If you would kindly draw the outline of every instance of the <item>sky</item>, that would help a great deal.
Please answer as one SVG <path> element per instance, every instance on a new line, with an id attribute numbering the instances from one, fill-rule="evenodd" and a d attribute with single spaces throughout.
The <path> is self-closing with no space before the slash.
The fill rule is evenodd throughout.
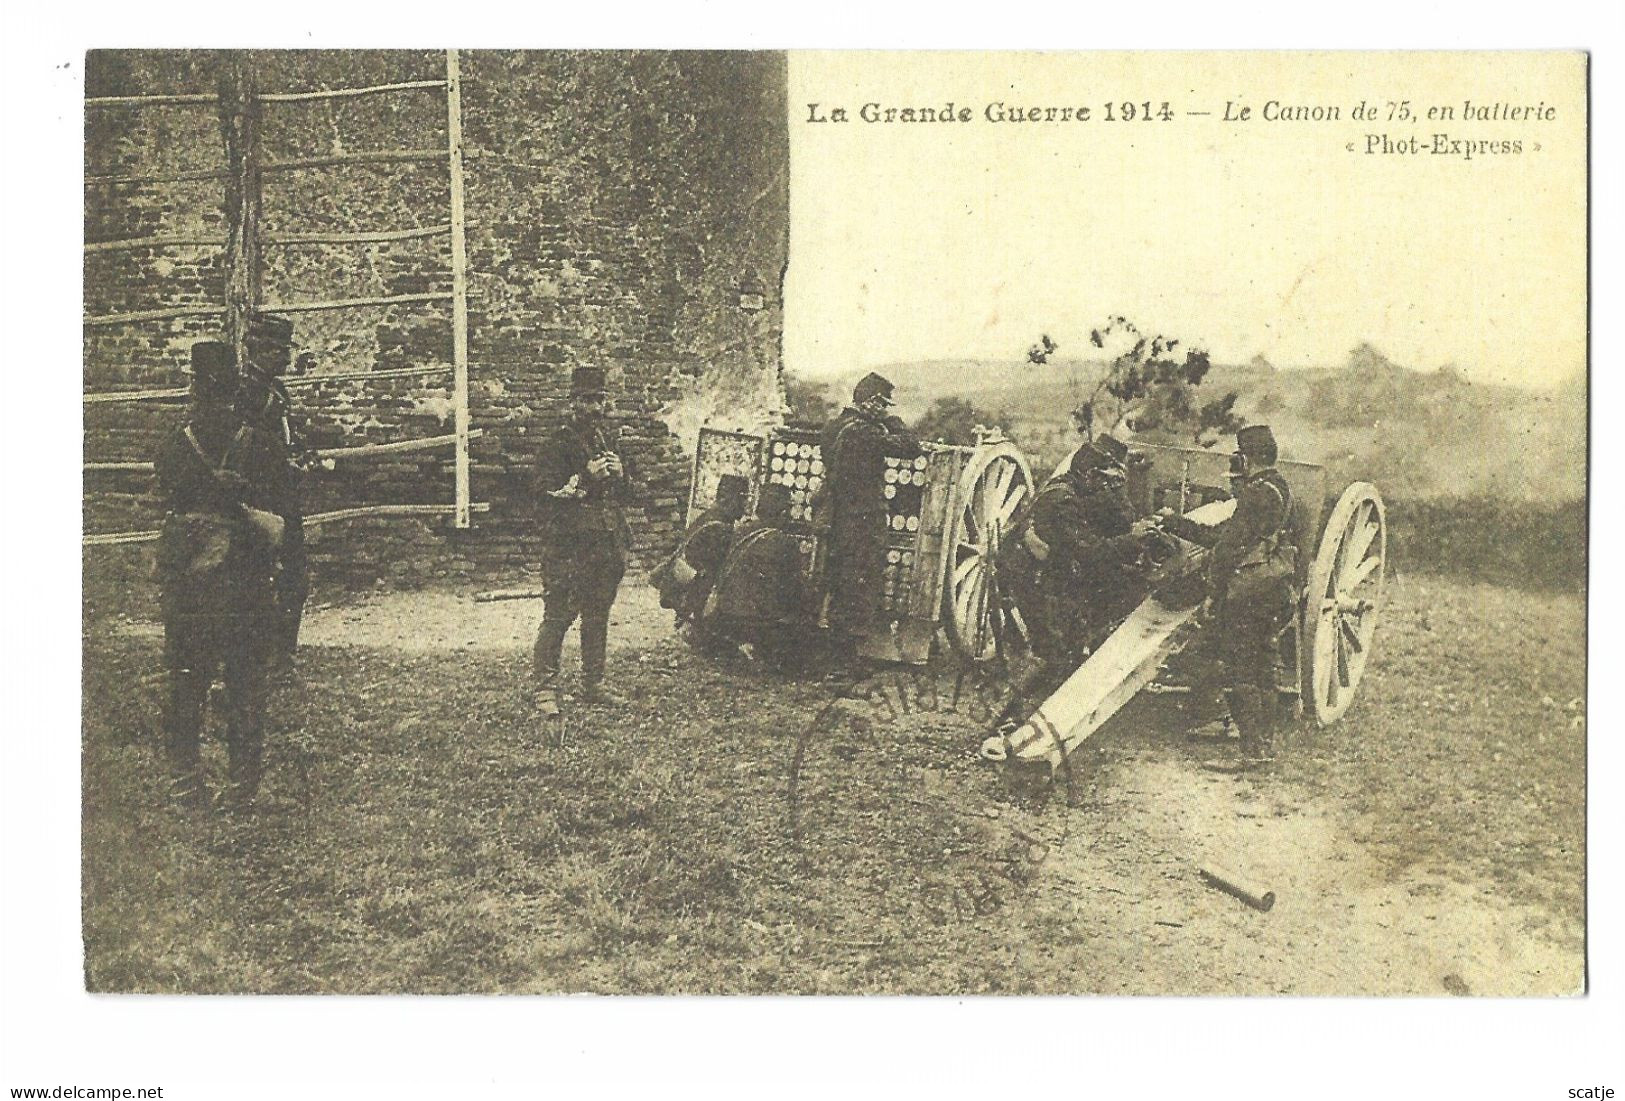
<path id="1" fill-rule="evenodd" d="M 1336 365 L 1360 342 L 1370 342 L 1396 362 L 1426 370 L 1452 363 L 1476 380 L 1545 386 L 1585 370 L 1585 61 L 1579 53 L 1432 54 L 1428 53 L 924 53 L 800 52 L 790 58 L 791 257 L 786 279 L 785 367 L 813 377 L 900 361 L 947 358 L 1018 359 L 1045 332 L 1061 346 L 1058 355 L 1088 355 L 1087 333 L 1111 314 L 1206 347 L 1220 363 L 1264 356 L 1279 366 Z M 861 105 L 944 107 L 971 112 L 966 123 L 864 123 Z M 1091 107 L 1087 122 L 989 122 L 987 104 Z M 1436 133 L 1451 141 L 1521 143 L 1518 153 L 1381 153 L 1381 138 L 1431 147 Z M 1463 120 L 1467 103 L 1550 107 L 1552 118 Z M 1105 119 L 1104 104 L 1125 102 L 1171 106 L 1172 121 Z M 1265 120 L 1269 102 L 1338 108 L 1337 120 Z M 1375 121 L 1351 117 L 1362 100 L 1376 107 Z M 810 122 L 825 117 L 844 105 L 851 122 Z M 1428 107 L 1448 107 L 1456 118 L 1427 120 Z"/>

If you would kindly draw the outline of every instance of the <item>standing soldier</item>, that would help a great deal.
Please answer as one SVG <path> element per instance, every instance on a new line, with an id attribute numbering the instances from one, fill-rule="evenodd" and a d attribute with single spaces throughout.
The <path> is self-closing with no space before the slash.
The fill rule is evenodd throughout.
<path id="1" fill-rule="evenodd" d="M 919 441 L 901 420 L 890 412 L 894 384 L 872 372 L 856 383 L 852 403 L 823 429 L 821 447 L 826 476 L 819 522 L 825 532 L 827 551 L 824 586 L 828 594 L 828 619 L 837 647 L 857 641 L 877 623 L 882 606 L 887 530 L 887 509 L 884 494 L 885 457 L 913 458 L 921 453 Z"/>
<path id="2" fill-rule="evenodd" d="M 200 341 L 192 347 L 191 407 L 188 422 L 165 439 L 154 461 L 158 489 L 166 508 L 156 556 L 164 627 L 168 696 L 164 724 L 174 797 L 186 806 L 203 807 L 209 795 L 201 771 L 200 740 L 209 688 L 217 673 L 223 673 L 227 708 L 228 784 L 221 803 L 234 812 L 251 810 L 260 782 L 267 666 L 275 611 L 273 575 L 286 499 L 286 469 L 278 451 L 254 428 L 241 424 L 233 407 L 238 379 L 232 349 L 220 342 Z"/>
<path id="3" fill-rule="evenodd" d="M 281 315 L 254 313 L 249 320 L 247 338 L 248 361 L 242 373 L 237 403 L 241 421 L 257 430 L 270 446 L 280 451 L 288 472 L 283 542 L 278 557 L 276 580 L 277 612 L 274 636 L 274 659 L 290 665 L 296 651 L 303 610 L 310 588 L 300 488 L 312 456 L 296 425 L 291 400 L 283 377 L 291 363 L 293 348 L 291 320 Z"/>
<path id="4" fill-rule="evenodd" d="M 1292 614 L 1297 552 L 1293 532 L 1293 500 L 1285 477 L 1276 469 L 1277 445 L 1270 427 L 1256 424 L 1239 430 L 1233 470 L 1240 474 L 1234 513 L 1222 523 L 1209 529 L 1171 516 L 1164 524 L 1174 534 L 1211 547 L 1209 587 L 1216 637 L 1212 646 L 1229 686 L 1230 713 L 1238 729 L 1243 755 L 1251 761 L 1268 757 L 1273 750 L 1273 740 L 1281 717 L 1276 674 L 1276 638 Z"/>
<path id="5" fill-rule="evenodd" d="M 564 635 L 580 617 L 583 697 L 590 703 L 609 700 L 603 691 L 608 618 L 625 566 L 631 539 L 622 507 L 629 494 L 629 476 L 623 459 L 615 450 L 605 419 L 608 400 L 603 369 L 584 366 L 575 368 L 571 378 L 572 412 L 569 421 L 546 440 L 540 451 L 535 489 L 542 532 L 544 614 L 534 646 L 534 672 L 538 683 L 537 708 L 544 717 L 558 716 L 559 669 Z"/>

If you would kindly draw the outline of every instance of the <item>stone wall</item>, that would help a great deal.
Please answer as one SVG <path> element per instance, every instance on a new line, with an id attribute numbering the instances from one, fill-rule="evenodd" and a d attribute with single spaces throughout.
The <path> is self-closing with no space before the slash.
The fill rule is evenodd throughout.
<path id="1" fill-rule="evenodd" d="M 788 150 L 784 55 L 765 53 L 601 52 L 475 52 L 462 54 L 471 390 L 473 500 L 491 505 L 466 532 L 440 519 L 347 520 L 326 526 L 312 542 L 321 577 L 346 584 L 416 584 L 439 578 L 521 579 L 536 566 L 527 477 L 540 439 L 564 417 L 570 368 L 583 362 L 607 368 L 625 452 L 640 474 L 640 491 L 631 517 L 642 564 L 670 543 L 681 520 L 694 434 L 702 421 L 727 409 L 729 424 L 770 422 L 777 414 L 788 218 Z M 317 446 L 334 447 L 452 432 L 450 303 L 294 313 L 295 337 L 317 374 L 445 365 L 446 375 L 324 383 L 295 388 Z M 447 169 L 437 162 L 267 171 L 264 189 L 264 233 L 339 232 L 432 226 L 449 220 Z M 265 104 L 261 130 L 268 162 L 389 148 L 445 148 L 446 94 L 433 88 L 349 99 Z M 263 296 L 270 303 L 449 291 L 449 239 L 445 236 L 367 245 L 267 245 Z M 87 175 L 166 173 L 223 167 L 223 143 L 214 106 L 87 111 Z M 217 245 L 86 254 L 87 315 L 221 302 L 224 278 Z M 178 234 L 223 236 L 223 183 L 210 181 L 86 186 L 86 241 Z M 84 376 L 86 391 L 180 387 L 189 343 L 220 331 L 217 317 L 85 328 Z M 452 451 L 448 449 L 344 461 L 309 485 L 308 512 L 371 503 L 452 501 Z M 255 54 L 262 93 L 443 78 L 443 53 L 314 51 Z M 98 51 L 88 59 L 89 96 L 213 93 L 222 58 L 211 51 Z M 142 461 L 181 412 L 178 403 L 87 404 L 85 459 Z M 146 475 L 91 472 L 86 475 L 85 530 L 114 532 L 156 524 Z"/>

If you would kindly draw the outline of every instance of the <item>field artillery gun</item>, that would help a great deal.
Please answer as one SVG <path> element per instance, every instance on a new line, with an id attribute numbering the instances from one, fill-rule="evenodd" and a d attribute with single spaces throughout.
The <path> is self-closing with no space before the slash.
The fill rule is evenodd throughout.
<path id="1" fill-rule="evenodd" d="M 1282 690 L 1295 696 L 1298 713 L 1324 726 L 1337 721 L 1351 704 L 1368 661 L 1382 601 L 1386 552 L 1386 515 L 1376 487 L 1359 481 L 1346 487 L 1328 511 L 1325 468 L 1309 463 L 1282 461 L 1276 465 L 1288 483 L 1293 500 L 1292 533 L 1297 550 L 1296 609 L 1277 640 L 1287 681 Z M 1200 603 L 1153 592 L 1087 658 L 1081 666 L 1015 730 L 987 738 L 980 749 L 983 759 L 1028 767 L 1046 767 L 1052 776 L 1071 753 L 1141 691 L 1153 685 L 1160 672 L 1199 630 Z M 1130 469 L 1129 492 L 1138 513 L 1145 516 L 1167 507 L 1203 525 L 1218 525 L 1236 506 L 1228 494 L 1229 456 L 1198 449 L 1137 444 L 1138 460 Z M 1178 561 L 1188 568 L 1199 565 L 1203 552 L 1183 541 Z"/>
<path id="2" fill-rule="evenodd" d="M 1008 621 L 997 594 L 996 567 L 1002 540 L 1019 508 L 1036 490 L 1029 464 L 1018 448 L 995 431 L 980 433 L 976 446 L 924 444 L 921 456 L 887 458 L 881 490 L 887 503 L 887 561 L 884 578 L 885 621 L 860 644 L 863 657 L 918 665 L 928 660 L 939 633 L 959 656 L 976 662 L 998 653 Z M 790 488 L 791 512 L 787 529 L 801 539 L 804 574 L 817 592 L 823 549 L 814 523 L 813 500 L 823 484 L 825 468 L 817 431 L 785 427 L 758 434 L 704 428 L 700 430 L 686 515 L 692 518 L 713 504 L 722 474 L 744 476 L 753 513 L 763 485 L 777 483 Z M 817 630 L 823 608 L 808 604 L 801 624 L 787 624 L 786 630 Z"/>

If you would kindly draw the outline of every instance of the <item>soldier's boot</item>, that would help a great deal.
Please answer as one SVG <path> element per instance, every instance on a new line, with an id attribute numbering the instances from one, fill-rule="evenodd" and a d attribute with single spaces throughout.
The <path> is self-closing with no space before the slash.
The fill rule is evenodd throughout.
<path id="1" fill-rule="evenodd" d="M 550 671 L 544 671 L 539 678 L 534 697 L 534 705 L 537 712 L 544 719 L 557 718 L 560 714 L 558 695 L 558 673 L 555 669 Z"/>
<path id="2" fill-rule="evenodd" d="M 285 608 L 281 617 L 279 637 L 279 647 L 284 655 L 291 661 L 297 652 L 305 599 L 301 596 L 298 601 Z"/>
<path id="3" fill-rule="evenodd" d="M 263 741 L 256 730 L 252 736 L 240 735 L 231 739 L 228 745 L 227 787 L 221 793 L 221 808 L 235 814 L 250 814 L 255 808 L 261 781 L 263 757 Z"/>
<path id="4" fill-rule="evenodd" d="M 187 810 L 205 810 L 211 805 L 211 794 L 203 777 L 201 768 L 196 765 L 186 768 L 177 768 L 172 765 L 167 799 L 174 805 Z"/>
<path id="5" fill-rule="evenodd" d="M 1225 742 L 1236 735 L 1236 725 L 1230 709 L 1222 695 L 1216 691 L 1195 685 L 1184 709 L 1187 719 L 1187 735 L 1190 739 Z"/>
<path id="6" fill-rule="evenodd" d="M 1283 727 L 1283 709 L 1279 695 L 1273 685 L 1268 689 L 1256 689 L 1258 700 L 1258 726 L 1257 747 L 1258 761 L 1267 762 L 1275 760 Z"/>
<path id="7" fill-rule="evenodd" d="M 594 706 L 618 706 L 627 702 L 624 697 L 604 686 L 606 663 L 609 607 L 607 603 L 597 603 L 583 611 L 581 619 L 581 697 L 584 703 Z"/>
<path id="8" fill-rule="evenodd" d="M 576 615 L 568 609 L 566 601 L 549 597 L 545 604 L 542 622 L 539 626 L 532 653 L 532 667 L 535 689 L 534 704 L 537 712 L 544 720 L 556 718 L 560 715 L 559 700 L 559 687 L 562 647 L 564 636 Z"/>
<path id="9" fill-rule="evenodd" d="M 1262 760 L 1262 739 L 1265 735 L 1263 710 L 1258 690 L 1252 687 L 1237 687 L 1230 691 L 1230 711 L 1238 729 L 1240 757 L 1243 763 L 1251 765 Z"/>
<path id="10" fill-rule="evenodd" d="M 619 707 L 627 704 L 627 697 L 606 685 L 601 678 L 589 679 L 583 678 L 581 696 L 583 702 L 590 706 L 599 707 Z"/>
<path id="11" fill-rule="evenodd" d="M 211 796 L 202 774 L 200 748 L 204 701 L 209 685 L 190 669 L 170 670 L 167 703 L 163 720 L 166 753 L 170 775 L 169 800 L 176 805 L 193 810 L 207 809 Z"/>
<path id="12" fill-rule="evenodd" d="M 997 733 L 1012 733 L 1032 712 L 1041 700 L 1037 698 L 1050 674 L 1050 662 L 1039 658 L 1013 682 L 1011 697 L 995 718 L 994 728 Z"/>
<path id="13" fill-rule="evenodd" d="M 1187 737 L 1194 741 L 1225 743 L 1236 737 L 1237 729 L 1231 716 L 1226 713 L 1218 717 L 1199 722 L 1188 729 Z"/>

